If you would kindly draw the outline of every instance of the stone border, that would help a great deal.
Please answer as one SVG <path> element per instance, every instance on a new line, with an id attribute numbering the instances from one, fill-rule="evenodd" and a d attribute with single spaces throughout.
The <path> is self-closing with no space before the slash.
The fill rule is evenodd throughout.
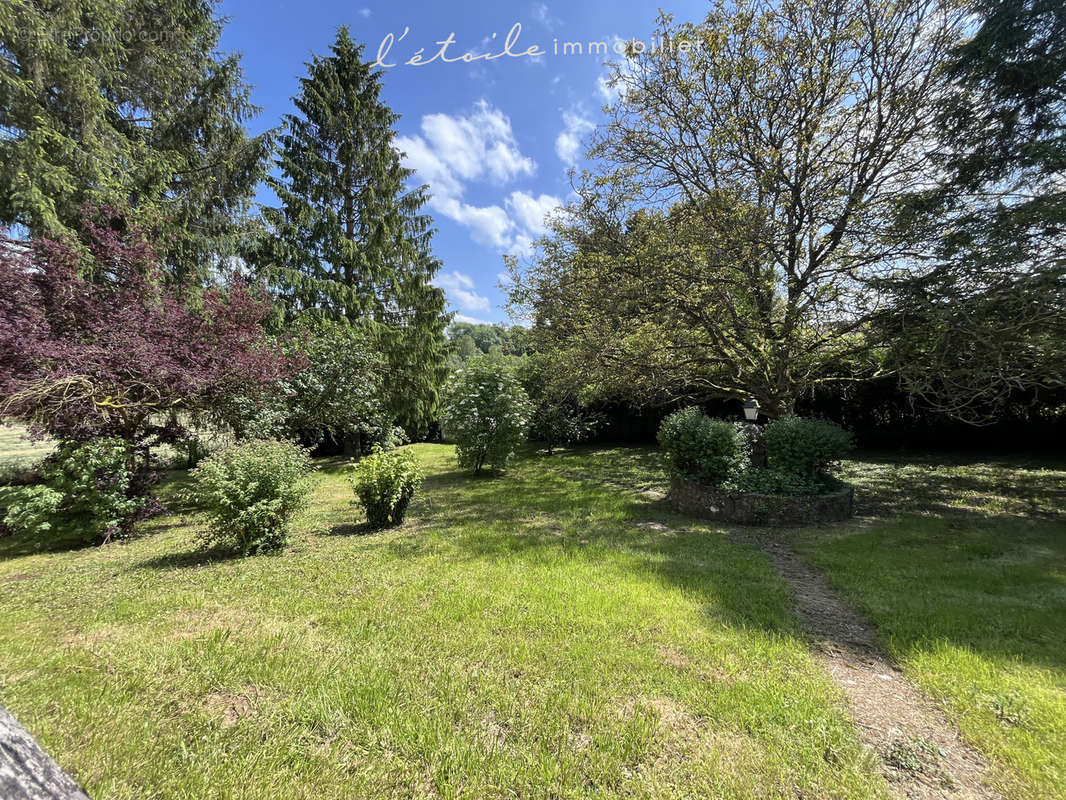
<path id="1" fill-rule="evenodd" d="M 668 497 L 674 509 L 683 514 L 716 521 L 752 525 L 793 526 L 836 522 L 850 519 L 854 513 L 854 488 L 846 483 L 842 488 L 828 494 L 807 496 L 788 496 L 733 492 L 674 477 Z"/>

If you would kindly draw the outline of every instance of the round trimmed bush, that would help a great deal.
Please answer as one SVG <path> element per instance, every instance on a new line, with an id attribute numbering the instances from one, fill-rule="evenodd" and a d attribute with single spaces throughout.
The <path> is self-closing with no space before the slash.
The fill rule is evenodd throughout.
<path id="1" fill-rule="evenodd" d="M 708 417 L 697 407 L 689 407 L 673 413 L 664 419 L 658 433 L 658 441 L 666 457 L 668 470 L 675 475 L 715 486 L 720 485 L 743 469 L 749 456 L 749 447 L 747 439 L 737 425 L 726 421 Z"/>
<path id="2" fill-rule="evenodd" d="M 409 450 L 395 450 L 387 451 L 375 446 L 374 451 L 354 464 L 348 479 L 365 511 L 369 527 L 376 529 L 399 524 L 403 522 L 410 501 L 423 480 L 423 470 L 414 453 Z"/>
<path id="3" fill-rule="evenodd" d="M 187 493 L 189 499 L 204 509 L 208 516 L 208 529 L 202 537 L 205 546 L 219 545 L 232 546 L 244 554 L 277 550 L 284 546 L 293 518 L 305 505 L 310 492 L 310 484 L 307 477 L 313 468 L 307 451 L 290 442 L 251 440 L 232 446 L 212 455 L 190 472 L 191 486 Z"/>
<path id="4" fill-rule="evenodd" d="M 851 434 L 837 424 L 829 421 L 809 419 L 798 417 L 787 417 L 769 423 L 764 429 L 763 438 L 768 468 L 778 472 L 802 476 L 810 476 L 827 472 L 833 463 L 847 456 L 854 447 Z"/>

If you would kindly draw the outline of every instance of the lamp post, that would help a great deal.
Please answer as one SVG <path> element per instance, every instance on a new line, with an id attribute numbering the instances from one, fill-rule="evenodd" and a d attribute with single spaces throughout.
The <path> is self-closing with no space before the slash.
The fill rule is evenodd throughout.
<path id="1" fill-rule="evenodd" d="M 750 449 L 750 467 L 758 469 L 766 466 L 766 458 L 762 435 L 762 429 L 756 424 L 759 414 L 759 402 L 753 397 L 744 402 L 743 409 L 747 423 L 745 427 Z"/>

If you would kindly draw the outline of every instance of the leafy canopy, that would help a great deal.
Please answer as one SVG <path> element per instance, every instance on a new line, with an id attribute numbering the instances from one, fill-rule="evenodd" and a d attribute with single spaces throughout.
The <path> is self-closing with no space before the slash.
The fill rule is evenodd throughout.
<path id="1" fill-rule="evenodd" d="M 270 310 L 265 298 L 236 278 L 202 292 L 188 293 L 165 280 L 149 232 L 129 223 L 123 214 L 107 208 L 93 216 L 86 215 L 82 222 L 83 249 L 69 239 L 37 239 L 27 243 L 3 238 L 0 246 L 0 414 L 28 423 L 34 433 L 80 442 L 99 436 L 115 436 L 135 445 L 184 439 L 189 433 L 178 419 L 179 412 L 201 412 L 209 408 L 233 386 L 253 387 L 272 383 L 286 372 L 286 360 L 280 352 L 268 346 L 261 323 Z"/>
<path id="2" fill-rule="evenodd" d="M 250 89 L 243 81 L 238 56 L 217 51 L 223 22 L 213 14 L 218 0 L 84 0 L 54 3 L 8 0 L 0 11 L 0 140 L 0 225 L 22 226 L 33 236 L 63 237 L 80 232 L 80 209 L 85 206 L 123 205 L 135 208 L 142 223 L 154 220 L 165 234 L 159 242 L 160 265 L 180 281 L 196 284 L 206 279 L 222 260 L 235 253 L 246 224 L 242 217 L 263 174 L 272 136 L 249 136 L 243 125 L 259 112 L 249 101 Z"/>

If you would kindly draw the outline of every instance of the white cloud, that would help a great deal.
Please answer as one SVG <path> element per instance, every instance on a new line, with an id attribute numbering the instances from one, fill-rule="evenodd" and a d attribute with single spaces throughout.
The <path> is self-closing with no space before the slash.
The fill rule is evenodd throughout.
<path id="1" fill-rule="evenodd" d="M 560 20 L 552 15 L 548 7 L 544 2 L 533 4 L 531 11 L 532 18 L 550 31 L 554 31 Z"/>
<path id="2" fill-rule="evenodd" d="M 479 243 L 505 250 L 509 245 L 514 224 L 504 209 L 497 205 L 479 206 L 472 205 L 452 197 L 442 197 L 433 204 L 436 209 L 455 221 L 471 229 L 472 237 Z"/>
<path id="3" fill-rule="evenodd" d="M 538 197 L 522 191 L 516 191 L 511 193 L 507 201 L 507 206 L 518 225 L 530 233 L 536 235 L 542 235 L 548 232 L 546 217 L 562 205 L 561 201 L 556 197 L 546 194 L 542 194 Z"/>
<path id="4" fill-rule="evenodd" d="M 473 279 L 457 270 L 438 274 L 434 280 L 434 284 L 445 291 L 450 301 L 462 309 L 474 311 L 488 311 L 490 307 L 490 302 L 488 298 L 477 293 Z"/>
<path id="5" fill-rule="evenodd" d="M 482 319 L 466 315 L 461 313 L 456 313 L 453 318 L 453 321 L 458 322 L 462 322 L 472 324 L 499 324 L 497 323 L 493 323 L 487 320 Z"/>
<path id="6" fill-rule="evenodd" d="M 371 9 L 366 7 L 362 7 L 358 13 L 364 18 L 369 18 L 372 13 Z"/>
<path id="7" fill-rule="evenodd" d="M 416 171 L 418 180 L 429 185 L 431 209 L 469 228 L 476 242 L 507 252 L 514 248 L 519 237 L 542 231 L 542 218 L 533 223 L 540 205 L 549 204 L 548 196 L 537 197 L 515 192 L 504 203 L 479 206 L 465 201 L 464 194 L 467 183 L 478 181 L 499 185 L 536 173 L 536 163 L 520 151 L 508 116 L 482 99 L 475 106 L 472 112 L 466 115 L 430 114 L 422 118 L 419 135 L 397 137 L 396 146 L 404 155 L 404 165 Z"/>
<path id="8" fill-rule="evenodd" d="M 535 162 L 520 152 L 511 127 L 510 119 L 500 111 L 490 106 L 484 99 L 477 103 L 472 114 L 460 117 L 440 113 L 423 116 L 422 123 L 422 139 L 454 176 L 465 181 L 487 177 L 499 183 L 524 175 L 532 175 L 536 169 Z"/>
<path id="9" fill-rule="evenodd" d="M 575 165 L 581 152 L 583 137 L 595 129 L 595 124 L 580 113 L 567 111 L 563 113 L 563 129 L 558 135 L 555 142 L 555 151 L 561 161 L 569 167 Z"/>

